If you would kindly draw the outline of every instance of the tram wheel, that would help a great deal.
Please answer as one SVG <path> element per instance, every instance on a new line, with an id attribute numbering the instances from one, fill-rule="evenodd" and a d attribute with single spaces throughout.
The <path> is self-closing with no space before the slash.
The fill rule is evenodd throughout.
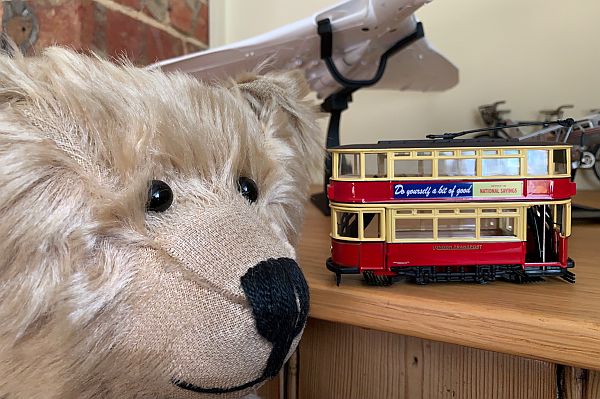
<path id="1" fill-rule="evenodd" d="M 485 266 L 481 267 L 477 267 L 477 272 L 474 280 L 476 283 L 484 285 L 495 279 L 489 267 Z"/>
<path id="2" fill-rule="evenodd" d="M 521 284 L 524 282 L 523 275 L 519 273 L 512 271 L 504 274 L 502 277 L 503 280 L 514 283 Z"/>
<path id="3" fill-rule="evenodd" d="M 416 274 L 414 278 L 414 282 L 418 285 L 427 285 L 429 284 L 431 280 L 431 276 L 434 272 L 432 268 L 426 267 L 419 267 Z"/>
<path id="4" fill-rule="evenodd" d="M 393 281 L 391 276 L 385 275 L 380 275 L 376 274 L 372 271 L 363 271 L 363 277 L 366 284 L 372 286 L 390 286 Z"/>

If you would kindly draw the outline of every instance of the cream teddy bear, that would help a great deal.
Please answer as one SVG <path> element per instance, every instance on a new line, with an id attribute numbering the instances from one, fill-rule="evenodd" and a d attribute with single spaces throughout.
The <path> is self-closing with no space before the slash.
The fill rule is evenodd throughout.
<path id="1" fill-rule="evenodd" d="M 51 47 L 35 58 L 0 56 L 0 399 L 172 398 L 234 398 L 253 392 L 262 382 L 276 374 L 297 345 L 308 314 L 308 288 L 293 252 L 312 173 L 321 165 L 323 153 L 313 106 L 303 100 L 308 91 L 299 73 L 252 75 L 224 83 L 203 83 L 183 74 L 166 74 L 79 55 L 65 49 Z"/>

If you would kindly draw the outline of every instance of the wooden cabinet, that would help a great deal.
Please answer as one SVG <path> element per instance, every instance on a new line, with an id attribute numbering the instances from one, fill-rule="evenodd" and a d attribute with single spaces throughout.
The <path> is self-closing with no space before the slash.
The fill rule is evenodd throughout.
<path id="1" fill-rule="evenodd" d="M 600 399 L 600 373 L 569 367 L 561 367 L 549 362 L 484 350 L 361 328 L 343 324 L 311 319 L 306 330 L 300 346 L 299 359 L 298 399 L 532 399 Z"/>

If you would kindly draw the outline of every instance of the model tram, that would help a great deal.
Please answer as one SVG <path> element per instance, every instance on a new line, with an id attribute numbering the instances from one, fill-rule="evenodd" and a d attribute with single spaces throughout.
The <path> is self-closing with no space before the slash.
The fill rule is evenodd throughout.
<path id="1" fill-rule="evenodd" d="M 574 261 L 567 256 L 567 242 L 571 232 L 571 198 L 575 193 L 575 185 L 571 180 L 570 146 L 553 143 L 528 143 L 515 140 L 491 139 L 454 139 L 450 140 L 428 140 L 386 141 L 368 145 L 345 145 L 330 149 L 332 157 L 332 175 L 328 189 L 331 213 L 331 256 L 326 263 L 328 269 L 334 273 L 338 285 L 343 274 L 362 274 L 369 285 L 388 285 L 396 280 L 408 279 L 420 284 L 445 281 L 473 281 L 483 283 L 499 279 L 521 282 L 533 281 L 549 276 L 561 277 L 568 282 L 575 282 L 575 276 L 569 269 L 574 267 Z"/>

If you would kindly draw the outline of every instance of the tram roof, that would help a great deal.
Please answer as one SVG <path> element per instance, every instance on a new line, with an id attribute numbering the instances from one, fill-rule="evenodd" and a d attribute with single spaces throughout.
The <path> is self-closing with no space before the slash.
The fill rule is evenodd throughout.
<path id="1" fill-rule="evenodd" d="M 375 144 L 355 144 L 343 145 L 329 148 L 329 150 L 347 150 L 352 149 L 361 150 L 380 149 L 384 150 L 404 148 L 450 148 L 473 147 L 510 147 L 514 146 L 518 147 L 531 146 L 556 146 L 565 145 L 564 143 L 548 142 L 534 142 L 520 141 L 516 139 L 430 139 L 428 140 L 402 140 L 380 141 Z"/>

